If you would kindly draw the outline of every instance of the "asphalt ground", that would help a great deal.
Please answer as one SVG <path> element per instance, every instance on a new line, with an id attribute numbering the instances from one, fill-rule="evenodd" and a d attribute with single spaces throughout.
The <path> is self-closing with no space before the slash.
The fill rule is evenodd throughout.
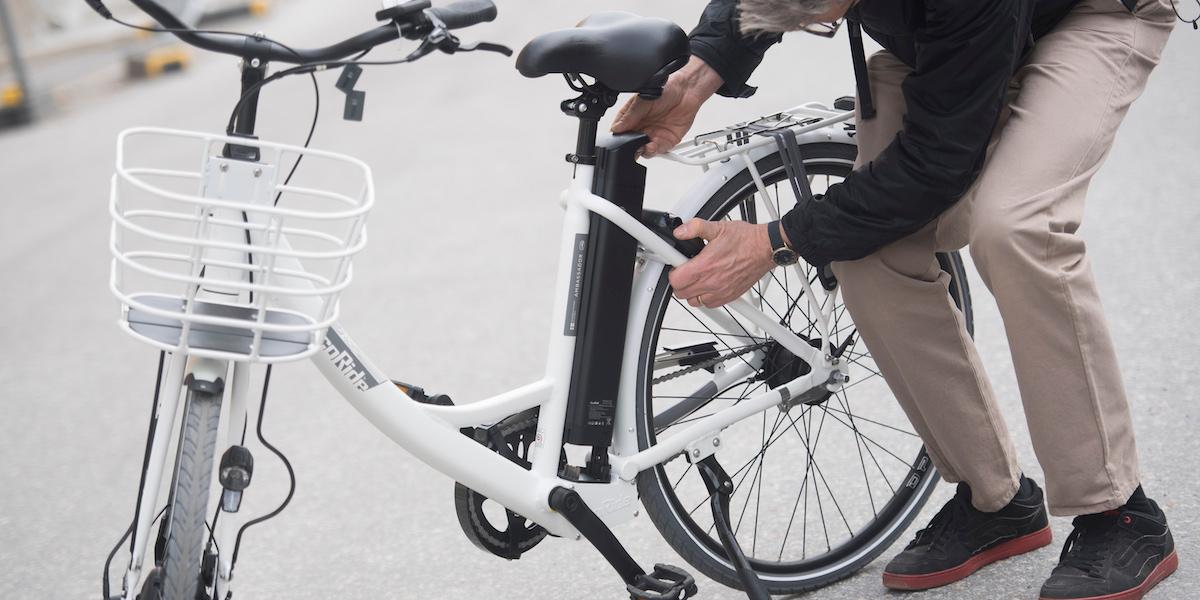
<path id="1" fill-rule="evenodd" d="M 0 132 L 0 403 L 0 598 L 96 599 L 104 557 L 129 521 L 138 477 L 156 354 L 117 331 L 117 302 L 108 294 L 107 193 L 117 131 L 138 124 L 218 131 L 236 95 L 237 70 L 229 57 L 200 55 L 186 73 L 124 86 L 88 70 L 96 84 L 74 88 L 63 110 L 30 127 Z M 573 123 L 556 109 L 568 92 L 560 79 L 525 80 L 499 55 L 434 56 L 413 66 L 368 69 L 358 86 L 368 91 L 364 123 L 344 122 L 331 74 L 322 75 L 322 113 L 314 147 L 353 154 L 374 166 L 378 193 L 370 246 L 356 263 L 356 284 L 344 295 L 345 325 L 388 373 L 450 394 L 460 401 L 482 398 L 536 379 L 542 374 L 561 215 L 556 198 L 571 172 L 561 157 L 573 147 Z M 553 539 L 511 564 L 480 552 L 461 535 L 453 512 L 452 482 L 395 447 L 334 394 L 313 368 L 293 365 L 277 369 L 266 427 L 268 437 L 288 454 L 300 478 L 296 497 L 283 516 L 248 534 L 239 568 L 238 598 L 621 598 L 622 588 L 594 550 L 584 544 Z M 1182 567 L 1150 599 L 1200 598 L 1197 454 L 1197 312 L 1200 278 L 1196 165 L 1200 150 L 1200 34 L 1180 26 L 1144 95 L 1133 107 L 1105 166 L 1093 183 L 1084 227 L 1133 406 L 1146 490 L 1167 510 L 1181 555 Z M 829 101 L 853 91 L 846 41 L 791 35 L 754 76 L 761 92 L 750 100 L 715 100 L 701 113 L 698 132 L 811 100 Z M 664 16 L 690 26 L 702 2 L 613 0 L 565 2 L 501 0 L 501 19 L 463 34 L 518 47 L 539 32 L 572 24 L 592 11 L 614 8 Z M 376 2 L 298 0 L 280 5 L 266 21 L 244 24 L 292 44 L 316 46 L 370 27 Z M 1068 519 L 1054 519 L 1055 544 L 915 598 L 1033 599 L 1070 528 Z M 977 338 L 1028 475 L 1041 479 L 1020 409 L 1008 348 L 994 302 L 974 278 Z M 265 91 L 259 133 L 266 139 L 302 142 L 312 111 L 311 83 L 295 78 Z M 616 531 L 640 561 L 682 564 L 644 516 Z M 651 163 L 648 206 L 668 208 L 699 173 L 660 161 Z M 808 595 L 813 598 L 888 598 L 880 583 L 881 559 L 845 582 Z M 283 469 L 263 453 L 247 507 L 263 509 L 278 501 L 286 485 Z M 739 594 L 702 578 L 700 598 L 739 598 Z M 918 521 L 925 521 L 953 491 L 942 485 Z M 403 49 L 385 46 L 373 58 L 399 57 Z"/>

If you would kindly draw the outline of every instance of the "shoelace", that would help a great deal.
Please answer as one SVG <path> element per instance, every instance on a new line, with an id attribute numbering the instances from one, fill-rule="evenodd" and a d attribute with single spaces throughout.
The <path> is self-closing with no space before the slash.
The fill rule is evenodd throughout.
<path id="1" fill-rule="evenodd" d="M 951 525 L 961 522 L 967 515 L 964 499 L 957 495 L 951 501 L 947 502 L 931 520 L 927 527 L 918 531 L 913 540 L 907 547 L 907 549 L 928 545 L 935 549 L 941 548 L 948 538 L 945 534 Z"/>
<path id="2" fill-rule="evenodd" d="M 1074 529 L 1065 542 L 1059 558 L 1059 567 L 1070 567 L 1089 574 L 1096 574 L 1103 565 L 1106 554 L 1106 549 L 1118 532 L 1116 515 L 1099 514 L 1077 517 L 1073 523 Z"/>

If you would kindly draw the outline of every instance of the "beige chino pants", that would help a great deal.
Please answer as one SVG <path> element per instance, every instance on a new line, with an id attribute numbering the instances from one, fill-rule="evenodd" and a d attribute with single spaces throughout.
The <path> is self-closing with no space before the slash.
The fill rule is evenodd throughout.
<path id="1" fill-rule="evenodd" d="M 1139 484 L 1138 460 L 1124 388 L 1083 239 L 1078 235 L 1088 184 L 1104 160 L 1129 106 L 1141 93 L 1173 27 L 1175 18 L 1168 0 L 1141 0 L 1132 15 L 1115 0 L 1082 0 L 1054 30 L 1039 40 L 1011 81 L 1009 98 L 979 178 L 965 198 L 923 229 L 863 259 L 833 264 L 847 305 L 881 371 L 947 482 L 968 482 L 976 509 L 997 511 L 1015 495 L 1020 473 L 1011 441 L 978 353 L 947 291 L 948 276 L 939 269 L 934 253 L 970 246 L 970 254 L 999 307 L 1010 346 L 1034 450 L 1044 470 L 1050 511 L 1057 515 L 1093 513 L 1121 506 Z M 901 131 L 905 108 L 900 84 L 911 70 L 887 52 L 874 54 L 867 64 L 878 116 L 858 123 L 858 168 L 869 163 Z"/>

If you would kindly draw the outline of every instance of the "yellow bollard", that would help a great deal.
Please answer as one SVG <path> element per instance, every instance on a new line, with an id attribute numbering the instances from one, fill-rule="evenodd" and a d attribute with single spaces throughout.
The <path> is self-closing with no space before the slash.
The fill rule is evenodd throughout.
<path id="1" fill-rule="evenodd" d="M 25 96 L 23 89 L 18 84 L 9 84 L 0 89 L 0 108 L 10 108 L 18 106 L 23 103 Z"/>
<path id="2" fill-rule="evenodd" d="M 270 7 L 270 2 L 267 0 L 250 0 L 247 7 L 250 14 L 256 16 L 262 16 L 266 14 Z"/>
<path id="3" fill-rule="evenodd" d="M 191 54 L 183 45 L 171 45 L 150 50 L 140 57 L 130 59 L 129 66 L 130 76 L 136 78 L 149 78 L 158 76 L 164 73 L 183 70 L 190 64 Z"/>

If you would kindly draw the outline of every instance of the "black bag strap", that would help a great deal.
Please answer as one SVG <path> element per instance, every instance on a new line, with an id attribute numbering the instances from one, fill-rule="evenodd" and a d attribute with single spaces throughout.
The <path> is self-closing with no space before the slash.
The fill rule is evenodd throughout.
<path id="1" fill-rule="evenodd" d="M 770 136 L 777 144 L 786 174 L 791 183 L 794 193 L 799 201 L 813 201 L 813 195 L 795 132 L 791 129 L 786 128 L 762 133 Z"/>
<path id="2" fill-rule="evenodd" d="M 872 119 L 875 115 L 875 109 L 871 92 L 860 23 L 855 19 L 847 19 L 847 28 L 856 83 L 858 101 L 859 117 L 864 120 Z"/>

